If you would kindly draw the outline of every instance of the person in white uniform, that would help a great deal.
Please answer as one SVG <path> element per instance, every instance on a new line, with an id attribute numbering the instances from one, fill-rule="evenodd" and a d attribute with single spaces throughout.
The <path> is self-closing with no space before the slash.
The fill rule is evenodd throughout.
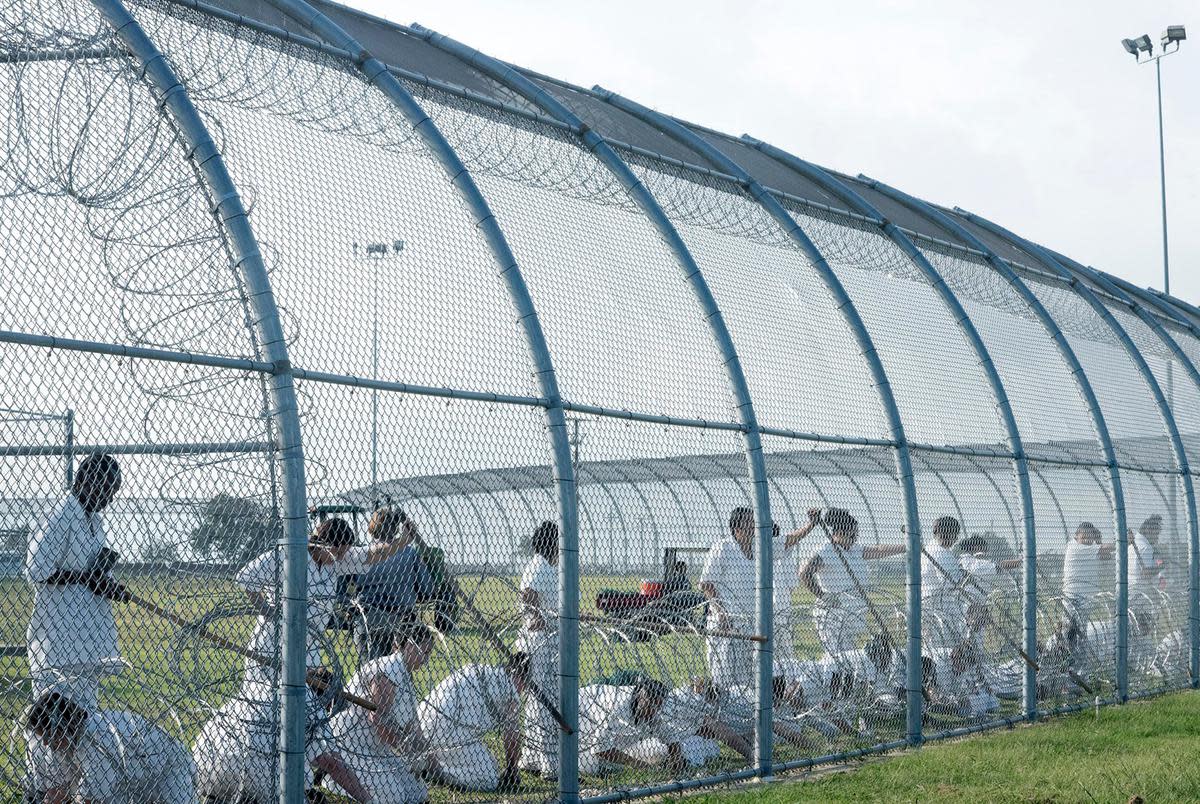
<path id="1" fill-rule="evenodd" d="M 25 576 L 34 588 L 33 605 L 27 631 L 27 654 L 34 695 L 53 690 L 62 692 L 89 711 L 98 707 L 99 680 L 123 667 L 118 648 L 117 633 L 111 602 L 128 600 L 128 592 L 107 573 L 117 555 L 109 548 L 102 514 L 121 487 L 122 478 L 118 462 L 110 456 L 96 453 L 82 460 L 75 474 L 72 491 L 55 507 L 45 522 L 32 534 L 25 557 Z"/>
<path id="2" fill-rule="evenodd" d="M 921 613 L 924 644 L 934 647 L 949 647 L 960 643 L 964 634 L 964 589 L 966 574 L 954 549 L 960 533 L 960 523 L 955 517 L 944 516 L 937 519 L 934 525 L 932 542 L 923 546 L 921 565 Z"/>
<path id="3" fill-rule="evenodd" d="M 808 522 L 785 536 L 781 535 L 778 524 L 773 525 L 773 636 L 772 656 L 775 675 L 785 674 L 790 663 L 796 660 L 793 634 L 794 628 L 794 594 L 799 585 L 799 556 L 795 546 L 811 533 L 817 526 L 821 513 L 819 507 L 808 510 Z"/>
<path id="4" fill-rule="evenodd" d="M 654 766 L 666 765 L 670 760 L 671 748 L 662 738 L 661 734 L 678 737 L 679 752 L 688 767 L 699 767 L 720 756 L 720 740 L 746 757 L 751 756 L 752 748 L 742 735 L 735 732 L 716 719 L 717 690 L 706 678 L 694 677 L 688 682 L 671 690 L 659 713 L 659 717 L 666 725 L 658 734 L 647 737 L 628 748 L 626 753 L 643 763 Z"/>
<path id="5" fill-rule="evenodd" d="M 1102 563 L 1113 559 L 1115 546 L 1101 544 L 1101 532 L 1092 522 L 1081 522 L 1066 547 L 1063 563 L 1062 598 L 1069 625 L 1080 628 L 1087 622 L 1101 596 L 1107 592 L 1111 593 L 1114 586 L 1111 570 L 1102 571 Z"/>
<path id="6" fill-rule="evenodd" d="M 729 519 L 730 537 L 720 540 L 709 549 L 699 580 L 699 588 L 708 600 L 707 630 L 751 634 L 755 617 L 757 580 L 753 551 L 755 524 L 754 514 L 750 508 L 740 507 L 733 510 Z M 710 635 L 706 637 L 706 658 L 710 677 L 717 686 L 726 686 L 741 683 L 752 673 L 753 661 L 752 643 L 748 640 Z"/>
<path id="7" fill-rule="evenodd" d="M 520 696 L 525 691 L 530 675 L 530 661 L 525 653 L 514 653 L 503 666 L 472 664 L 464 666 L 439 683 L 418 706 L 418 717 L 422 734 L 427 741 L 444 783 L 465 790 L 487 792 L 510 790 L 520 785 L 521 734 L 519 720 Z M 505 755 L 505 769 L 501 771 L 494 756 L 485 743 L 484 736 L 499 731 Z"/>
<path id="8" fill-rule="evenodd" d="M 1152 515 L 1143 522 L 1137 533 L 1129 533 L 1128 544 L 1127 582 L 1131 619 L 1137 621 L 1143 631 L 1152 627 L 1154 614 L 1160 602 L 1157 587 L 1158 576 L 1161 569 L 1160 562 L 1155 552 L 1162 530 L 1162 518 L 1158 515 Z"/>
<path id="9" fill-rule="evenodd" d="M 323 521 L 308 538 L 307 667 L 315 668 L 323 665 L 319 639 L 332 615 L 337 593 L 337 581 L 340 576 L 358 574 L 404 549 L 413 538 L 415 527 L 404 529 L 402 536 L 391 541 L 378 541 L 368 546 L 355 546 L 355 535 L 348 522 L 335 518 Z M 253 606 L 261 612 L 247 648 L 268 659 L 266 663 L 246 658 L 242 697 L 253 700 L 270 696 L 276 683 L 279 639 L 276 607 L 282 563 L 274 548 L 255 558 L 237 573 L 234 581 L 245 590 Z M 375 511 L 373 519 L 392 516 L 390 509 Z"/>
<path id="10" fill-rule="evenodd" d="M 592 684 L 580 689 L 580 748 L 579 766 L 582 773 L 598 774 L 615 767 L 647 768 L 652 764 L 633 755 L 634 747 L 648 738 L 656 738 L 666 746 L 665 766 L 671 770 L 681 770 L 687 765 L 680 746 L 682 740 L 696 733 L 696 726 L 678 718 L 661 716 L 670 693 L 663 682 L 642 676 L 633 685 Z"/>
<path id="11" fill-rule="evenodd" d="M 42 801 L 54 803 L 79 801 L 88 804 L 126 804 L 133 802 L 152 804 L 195 804 L 197 800 L 192 760 L 185 747 L 156 725 L 131 712 L 102 709 L 88 710 L 58 692 L 49 692 L 37 697 L 24 722 L 30 739 L 38 741 L 55 759 L 54 765 L 64 770 L 57 778 L 33 780 L 33 788 L 41 792 Z"/>
<path id="12" fill-rule="evenodd" d="M 559 585 L 558 581 L 559 529 L 554 521 L 544 521 L 534 531 L 532 541 L 533 555 L 525 568 L 520 581 L 517 608 L 523 624 L 513 649 L 528 654 L 531 668 L 530 681 L 552 700 L 557 700 L 559 643 L 558 632 Z M 527 694 L 524 709 L 522 768 L 548 780 L 556 777 L 558 761 L 558 727 L 549 711 L 532 695 Z"/>
<path id="13" fill-rule="evenodd" d="M 367 790 L 374 804 L 413 804 L 427 800 L 428 791 L 424 783 L 412 771 L 424 771 L 427 764 L 416 758 L 425 753 L 426 745 L 417 717 L 417 705 L 412 677 L 427 661 L 433 648 L 433 635 L 427 627 L 418 624 L 396 633 L 394 639 L 395 652 L 373 660 L 359 668 L 347 685 L 348 692 L 371 701 L 378 707 L 373 712 L 351 705 L 332 718 L 330 726 L 339 753 Z M 327 781 L 326 786 L 340 794 L 346 793 L 335 781 Z"/>
<path id="14" fill-rule="evenodd" d="M 277 800 L 279 719 L 281 703 L 276 699 L 234 698 L 223 704 L 203 726 L 193 745 L 192 754 L 197 771 L 197 791 L 200 796 L 219 802 L 269 804 Z M 354 801 L 367 802 L 372 800 L 366 788 L 337 751 L 329 727 L 328 715 L 321 701 L 309 689 L 306 693 L 305 763 L 305 788 L 312 788 L 314 779 L 314 768 L 326 774 Z"/>
<path id="15" fill-rule="evenodd" d="M 867 621 L 870 616 L 868 602 L 864 596 L 868 582 L 866 561 L 898 555 L 905 551 L 904 545 L 885 545 L 863 546 L 858 543 L 858 522 L 847 509 L 831 508 L 825 511 L 823 520 L 829 538 L 805 564 L 800 573 L 800 582 L 817 598 L 812 610 L 814 626 L 819 640 L 828 654 L 844 653 L 856 649 L 867 632 Z"/>

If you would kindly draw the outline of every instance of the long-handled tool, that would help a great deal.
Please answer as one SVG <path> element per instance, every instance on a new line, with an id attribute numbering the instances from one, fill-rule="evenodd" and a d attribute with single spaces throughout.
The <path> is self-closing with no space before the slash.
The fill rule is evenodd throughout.
<path id="1" fill-rule="evenodd" d="M 126 589 L 126 601 L 171 623 L 194 633 L 214 645 L 231 651 L 239 655 L 263 665 L 279 669 L 281 666 L 279 661 L 245 647 L 204 627 L 199 626 L 168 610 Z M 317 692 L 323 692 L 331 687 L 329 680 L 318 670 L 309 668 L 306 672 L 306 683 Z M 335 696 L 369 711 L 376 711 L 378 707 L 374 702 L 343 690 L 335 690 Z"/>
<path id="2" fill-rule="evenodd" d="M 669 624 L 650 620 L 642 621 L 617 620 L 589 615 L 580 615 L 579 619 L 583 621 L 612 626 L 617 625 L 627 625 L 637 628 L 655 632 L 661 635 L 680 633 Z M 701 636 L 722 638 L 747 641 L 762 644 L 768 641 L 766 637 L 759 635 L 747 634 L 730 631 L 701 629 L 689 629 L 685 632 Z"/>

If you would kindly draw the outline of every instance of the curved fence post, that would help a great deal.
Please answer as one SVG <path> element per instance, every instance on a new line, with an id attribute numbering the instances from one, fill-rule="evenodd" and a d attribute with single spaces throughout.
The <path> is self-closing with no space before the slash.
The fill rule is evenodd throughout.
<path id="1" fill-rule="evenodd" d="M 579 549 L 576 486 L 563 404 L 550 352 L 524 277 L 500 226 L 463 162 L 424 110 L 385 65 L 333 21 L 302 0 L 266 0 L 269 4 L 330 44 L 355 55 L 355 63 L 365 80 L 383 93 L 409 123 L 455 187 L 484 238 L 508 290 L 533 361 L 541 392 L 546 401 L 546 412 L 561 523 L 560 575 L 560 710 L 572 733 L 561 733 L 560 787 L 566 788 L 564 801 L 578 798 L 578 727 Z"/>
<path id="2" fill-rule="evenodd" d="M 826 171 L 764 142 L 744 135 L 742 139 L 762 153 L 803 176 L 840 199 L 859 214 L 880 220 L 879 228 L 911 261 L 929 282 L 949 311 L 975 354 L 986 376 L 1002 420 L 1013 456 L 1013 463 L 1021 501 L 1025 555 L 1023 571 L 1024 603 L 1023 650 L 1032 661 L 1037 662 L 1036 608 L 1037 594 L 1034 566 L 1031 556 L 1036 556 L 1036 533 L 1033 501 L 1028 466 L 1020 433 L 1004 384 L 988 351 L 971 318 L 940 274 L 905 233 L 847 184 Z M 1031 720 L 1036 714 L 1036 674 L 1032 663 L 1026 662 L 1024 677 L 1024 691 L 1026 714 Z"/>
<path id="3" fill-rule="evenodd" d="M 1114 446 L 1096 394 L 1077 356 L 1050 313 L 1010 265 L 956 220 L 929 204 L 875 180 L 860 176 L 869 186 L 933 223 L 947 233 L 982 253 L 985 259 L 1022 299 L 1049 334 L 1075 381 L 1087 408 L 1107 464 L 1114 503 L 1114 525 L 1118 532 L 1123 534 L 1127 526 L 1120 472 Z M 1032 556 L 1027 555 L 1025 560 L 1034 562 L 1033 567 L 1025 566 L 1025 572 L 1036 571 L 1036 541 Z"/>
<path id="4" fill-rule="evenodd" d="M 809 260 L 829 292 L 855 338 L 872 374 L 894 443 L 909 539 L 906 565 L 908 619 L 906 681 L 906 734 L 909 744 L 920 744 L 922 731 L 921 622 L 920 561 L 922 540 L 910 451 L 897 405 L 888 379 L 870 335 L 841 282 L 815 245 L 777 200 L 771 195 L 739 165 L 690 130 L 669 117 L 596 86 L 592 93 L 700 154 L 716 168 L 735 177 L 743 188 L 780 227 L 791 241 Z"/>
<path id="5" fill-rule="evenodd" d="M 1005 240 L 1033 256 L 1070 285 L 1076 294 L 1101 318 L 1128 355 L 1148 387 L 1162 418 L 1176 456 L 1178 470 L 1182 470 L 1187 464 L 1176 422 L 1160 386 L 1141 353 L 1125 330 L 1089 287 L 1045 249 L 1020 237 L 998 225 L 964 210 L 956 208 L 956 212 L 992 234 Z M 1127 530 L 1118 534 L 1119 545 L 1118 556 L 1118 695 L 1122 701 L 1128 699 L 1128 540 Z"/>
<path id="6" fill-rule="evenodd" d="M 173 120 L 188 154 L 212 201 L 212 210 L 224 232 L 233 258 L 254 310 L 262 354 L 273 366 L 271 392 L 283 471 L 283 546 L 284 584 L 282 596 L 281 697 L 281 778 L 285 786 L 299 791 L 297 801 L 303 798 L 305 751 L 304 743 L 307 598 L 307 511 L 301 431 L 290 359 L 270 281 L 244 205 L 220 153 L 185 89 L 165 58 L 120 0 L 91 0 L 141 67 L 145 79 L 158 94 L 157 102 Z"/>
<path id="7" fill-rule="evenodd" d="M 410 27 L 415 35 L 481 72 L 536 105 L 557 121 L 570 127 L 583 144 L 616 179 L 655 229 L 682 270 L 707 322 L 723 362 L 744 431 L 746 450 L 751 477 L 758 534 L 756 553 L 759 591 L 756 619 L 756 632 L 769 638 L 766 644 L 756 644 L 758 658 L 757 681 L 759 715 L 756 722 L 756 763 L 761 776 L 770 775 L 772 764 L 772 696 L 773 604 L 772 520 L 768 486 L 759 425 L 743 368 L 728 328 L 700 267 L 657 201 L 632 170 L 603 137 L 553 96 L 510 66 L 450 38 L 418 25 Z"/>
<path id="8" fill-rule="evenodd" d="M 1200 524 L 1197 520 L 1197 509 L 1192 470 L 1181 435 L 1173 421 L 1169 433 L 1179 466 L 1179 472 L 1183 484 L 1188 523 L 1189 593 L 1188 617 L 1189 651 L 1189 674 L 1192 686 L 1196 687 L 1200 672 L 1200 592 L 1196 580 L 1198 551 L 1200 547 Z M 1200 373 L 1193 362 L 1157 319 L 1145 309 L 1136 296 L 1129 294 L 1102 273 L 1069 259 L 1057 256 L 1060 262 L 1071 271 L 1083 275 L 1125 304 L 1161 340 L 1172 356 L 1180 362 L 1192 382 L 1200 391 Z M 1167 409 L 1171 409 L 1170 399 L 1163 398 Z"/>

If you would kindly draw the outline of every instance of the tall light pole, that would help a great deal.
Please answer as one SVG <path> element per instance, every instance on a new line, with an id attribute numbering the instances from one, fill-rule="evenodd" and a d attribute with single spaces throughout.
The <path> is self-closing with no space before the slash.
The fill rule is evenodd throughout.
<path id="1" fill-rule="evenodd" d="M 364 257 L 371 263 L 372 331 L 372 379 L 377 381 L 379 377 L 379 264 L 390 255 L 398 257 L 405 247 L 405 240 L 396 239 L 389 243 L 370 243 L 365 246 Z M 372 395 L 370 477 L 373 494 L 378 494 L 378 388 L 372 388 Z M 353 248 L 356 258 L 359 253 L 359 244 L 355 241 Z"/>
<path id="2" fill-rule="evenodd" d="M 1139 64 L 1154 63 L 1156 68 L 1159 142 L 1160 148 L 1160 179 L 1162 226 L 1164 292 L 1170 294 L 1167 211 L 1165 184 L 1165 152 L 1163 126 L 1161 69 L 1161 58 L 1179 51 L 1181 41 L 1187 39 L 1184 25 L 1174 25 L 1168 27 L 1161 36 L 1160 53 L 1154 56 L 1154 45 L 1149 36 L 1144 34 L 1134 39 L 1123 39 L 1122 44 L 1126 51 L 1132 55 Z"/>
<path id="3" fill-rule="evenodd" d="M 1160 42 L 1160 53 L 1155 56 L 1153 43 L 1148 35 L 1144 34 L 1134 39 L 1125 39 L 1121 41 L 1125 50 L 1132 55 L 1139 64 L 1154 62 L 1156 70 L 1158 126 L 1160 153 L 1160 180 L 1163 258 L 1163 293 L 1170 293 L 1167 207 L 1165 185 L 1165 151 L 1162 100 L 1161 59 L 1178 51 L 1182 41 L 1187 38 L 1184 25 L 1173 25 L 1163 31 Z M 1168 487 L 1168 512 L 1172 530 L 1179 536 L 1175 525 L 1177 518 L 1177 485 L 1173 480 Z M 1169 407 L 1174 407 L 1173 378 L 1173 361 L 1168 360 L 1166 367 L 1166 393 Z"/>

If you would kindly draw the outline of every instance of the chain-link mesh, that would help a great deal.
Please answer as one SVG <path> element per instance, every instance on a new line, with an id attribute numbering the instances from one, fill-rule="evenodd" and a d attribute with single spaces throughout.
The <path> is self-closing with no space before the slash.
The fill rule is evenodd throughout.
<path id="1" fill-rule="evenodd" d="M 653 200 L 649 203 L 549 106 L 402 30 L 375 29 L 421 65 L 492 99 L 401 75 L 424 120 L 363 73 L 363 59 L 190 1 L 0 1 L 0 269 L 9 280 L 0 307 L 0 704 L 10 723 L 0 755 L 0 799 L 277 801 L 288 749 L 303 751 L 301 784 L 333 800 L 454 801 L 622 796 L 725 780 L 1023 719 L 1033 714 L 1190 684 L 1191 477 L 1182 472 L 1173 432 L 1192 465 L 1200 458 L 1200 350 L 1191 318 L 1130 306 L 1098 281 L 1065 278 L 1032 248 L 962 219 L 991 255 L 923 235 L 916 255 L 883 222 L 837 210 L 846 198 L 749 146 L 705 131 L 702 138 L 776 188 L 789 220 L 780 220 L 746 184 L 695 166 L 705 154 L 593 93 L 539 81 L 605 137 Z M 858 191 L 906 229 L 926 226 L 924 213 L 860 186 Z M 294 568 L 304 567 L 305 622 L 284 620 Z M 309 508 L 308 545 L 289 543 L 289 511 Z M 304 694 L 282 682 L 290 662 L 304 665 Z M 578 641 L 561 616 L 578 595 Z M 295 389 L 298 411 L 281 404 L 280 383 Z M 466 170 L 450 165 L 436 138 L 443 136 Z M 294 415 L 303 456 L 286 442 Z M 300 702 L 284 736 L 287 694 Z M 1014 280 L 988 261 L 1013 260 Z"/>

